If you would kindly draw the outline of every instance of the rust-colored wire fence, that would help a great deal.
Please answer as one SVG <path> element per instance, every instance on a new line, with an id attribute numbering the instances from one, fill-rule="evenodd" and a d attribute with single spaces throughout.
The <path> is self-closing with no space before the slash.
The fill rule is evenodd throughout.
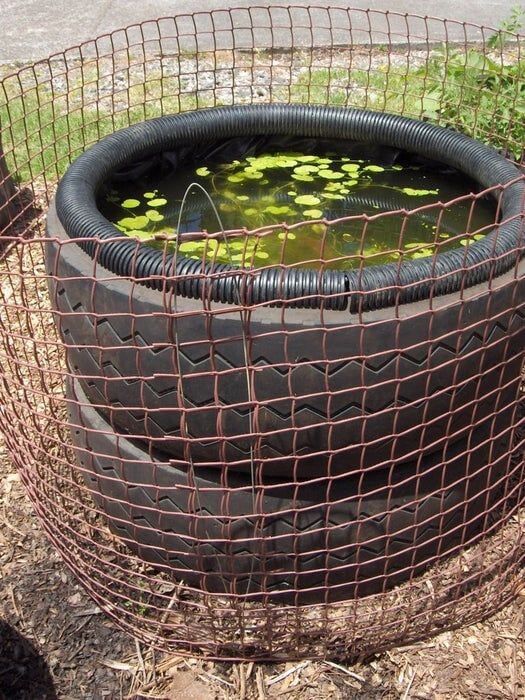
<path id="1" fill-rule="evenodd" d="M 523 584 L 525 492 L 522 377 L 525 339 L 523 206 L 515 205 L 525 179 L 522 172 L 525 103 L 523 41 L 518 35 L 444 20 L 370 11 L 295 7 L 220 10 L 151 21 L 109 34 L 5 76 L 0 85 L 1 190 L 0 221 L 2 225 L 0 383 L 4 439 L 47 535 L 99 607 L 134 636 L 161 649 L 235 660 L 361 656 L 482 618 L 510 601 Z M 201 233 L 192 269 L 176 267 L 196 235 L 157 237 L 158 269 L 139 267 L 145 245 L 131 236 L 131 266 L 120 273 L 105 263 L 120 236 L 104 239 L 91 227 L 79 246 L 79 224 L 67 223 L 54 193 L 72 161 L 108 134 L 152 118 L 215 107 L 270 105 L 352 107 L 405 116 L 466 134 L 493 149 L 495 171 L 511 175 L 445 201 L 421 200 L 410 188 L 384 212 L 364 201 L 373 189 L 363 189 L 363 211 L 343 212 L 310 198 L 305 222 L 263 225 L 254 230 L 242 219 L 237 230 Z M 318 237 L 317 253 L 307 249 L 301 265 L 286 258 L 287 246 L 307 229 Z M 403 277 L 406 264 L 416 264 L 428 260 L 421 293 Z M 432 228 L 431 243 L 405 245 L 414 220 Z M 278 260 L 252 266 L 268 236 L 281 245 Z M 349 167 L 326 177 L 328 201 L 336 202 Z M 372 291 L 364 286 L 374 262 L 390 265 L 395 283 L 380 274 Z M 252 257 L 244 267 L 235 264 L 229 244 L 245 245 L 249 238 Z M 370 245 L 378 224 L 395 232 L 387 250 Z M 355 247 L 334 253 L 330 243 L 343 235 L 348 225 Z M 452 248 L 460 258 L 459 270 L 444 269 L 438 261 Z M 446 221 L 461 206 L 465 222 L 455 231 Z M 483 261 L 473 255 L 485 238 L 492 246 Z M 504 251 L 498 247 L 509 231 L 515 241 Z M 232 265 L 216 262 L 223 245 Z"/>

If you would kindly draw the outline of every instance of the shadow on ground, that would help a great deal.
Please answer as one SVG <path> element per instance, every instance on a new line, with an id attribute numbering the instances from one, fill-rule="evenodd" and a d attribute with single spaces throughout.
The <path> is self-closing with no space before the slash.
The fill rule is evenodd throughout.
<path id="1" fill-rule="evenodd" d="M 53 700 L 57 698 L 52 677 L 46 662 L 31 643 L 7 623 L 0 621 L 0 700 L 10 700 L 14 698 L 18 700 L 29 700 L 37 698 L 41 700 Z"/>

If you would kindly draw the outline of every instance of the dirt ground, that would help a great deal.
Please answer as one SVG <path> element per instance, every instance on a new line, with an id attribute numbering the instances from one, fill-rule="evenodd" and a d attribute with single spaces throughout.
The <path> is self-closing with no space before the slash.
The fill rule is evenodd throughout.
<path id="1" fill-rule="evenodd" d="M 443 633 L 425 641 L 346 665 L 323 661 L 305 661 L 286 664 L 216 663 L 194 658 L 163 655 L 134 641 L 105 616 L 88 596 L 63 563 L 43 532 L 4 447 L 0 444 L 0 700 L 92 700 L 120 698 L 150 698 L 186 700 L 262 700 L 269 698 L 308 700 L 374 700 L 378 699 L 475 700 L 481 698 L 519 700 L 525 697 L 525 571 L 521 592 L 511 605 L 482 623 Z"/>
<path id="2" fill-rule="evenodd" d="M 463 699 L 496 698 L 518 700 L 525 697 L 525 576 L 522 592 L 513 604 L 483 623 L 445 633 L 427 641 L 391 651 L 349 666 L 313 661 L 285 664 L 223 664 L 176 657 L 165 657 L 135 643 L 101 613 L 68 571 L 44 535 L 3 447 L 0 453 L 0 700 L 136 698 L 174 698 L 186 700 L 289 698 L 303 700 L 373 700 L 381 698 Z"/>

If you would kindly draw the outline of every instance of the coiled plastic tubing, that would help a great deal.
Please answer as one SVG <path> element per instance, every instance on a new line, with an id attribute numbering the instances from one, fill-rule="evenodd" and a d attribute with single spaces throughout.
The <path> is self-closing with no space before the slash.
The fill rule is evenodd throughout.
<path id="1" fill-rule="evenodd" d="M 450 293 L 484 282 L 509 270 L 523 252 L 525 181 L 518 168 L 493 149 L 456 131 L 397 115 L 340 107 L 273 104 L 210 108 L 152 119 L 126 128 L 104 138 L 75 160 L 59 183 L 56 199 L 58 216 L 67 233 L 100 265 L 118 275 L 133 278 L 152 288 L 164 291 L 168 288 L 181 296 L 227 303 L 255 304 L 260 303 L 354 311 L 380 308 Z M 424 258 L 368 267 L 357 270 L 319 270 L 280 266 L 249 270 L 187 258 L 178 252 L 172 256 L 146 245 L 140 245 L 123 234 L 99 212 L 96 202 L 97 191 L 111 173 L 136 160 L 192 143 L 261 134 L 353 140 L 389 146 L 420 155 L 452 166 L 475 180 L 483 187 L 496 189 L 502 223 L 470 245 Z M 98 241 L 109 241 L 99 246 Z"/>

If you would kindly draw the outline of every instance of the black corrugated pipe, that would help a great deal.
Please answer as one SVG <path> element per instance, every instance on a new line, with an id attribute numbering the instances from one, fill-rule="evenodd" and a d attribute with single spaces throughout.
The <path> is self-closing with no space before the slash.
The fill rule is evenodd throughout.
<path id="1" fill-rule="evenodd" d="M 397 115 L 339 107 L 276 104 L 211 108 L 153 119 L 116 132 L 90 148 L 71 165 L 59 184 L 56 201 L 58 216 L 67 233 L 104 267 L 118 275 L 135 277 L 150 287 L 162 290 L 173 285 L 177 294 L 197 299 L 206 298 L 225 303 L 251 303 L 288 301 L 289 306 L 357 310 L 380 308 L 449 293 L 480 283 L 505 272 L 516 263 L 517 252 L 523 244 L 525 182 L 518 169 L 493 149 L 458 132 Z M 246 271 L 226 264 L 208 263 L 178 255 L 169 258 L 160 250 L 136 243 L 125 236 L 99 212 L 96 202 L 97 191 L 112 173 L 133 161 L 187 144 L 260 134 L 353 140 L 398 148 L 454 167 L 475 180 L 484 188 L 502 187 L 500 206 L 502 224 L 466 248 L 452 250 L 430 257 L 346 271 L 272 268 Z M 95 240 L 116 239 L 100 247 Z"/>

